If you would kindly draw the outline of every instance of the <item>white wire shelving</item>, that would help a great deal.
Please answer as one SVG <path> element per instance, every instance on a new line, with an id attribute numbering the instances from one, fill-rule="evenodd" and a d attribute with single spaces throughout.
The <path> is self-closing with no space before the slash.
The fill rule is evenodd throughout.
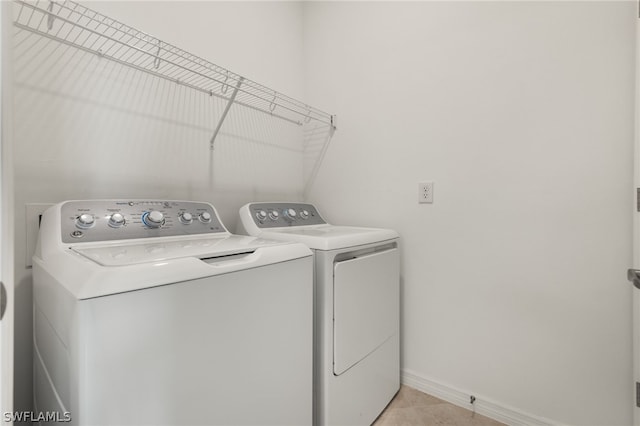
<path id="1" fill-rule="evenodd" d="M 312 121 L 329 125 L 332 133 L 336 129 L 334 116 L 276 91 L 147 34 L 97 12 L 78 3 L 68 0 L 57 2 L 49 0 L 38 0 L 34 1 L 14 0 L 18 7 L 14 17 L 14 25 L 19 28 L 135 69 L 228 101 L 210 140 L 211 148 L 232 104 L 237 104 L 301 126 Z"/>

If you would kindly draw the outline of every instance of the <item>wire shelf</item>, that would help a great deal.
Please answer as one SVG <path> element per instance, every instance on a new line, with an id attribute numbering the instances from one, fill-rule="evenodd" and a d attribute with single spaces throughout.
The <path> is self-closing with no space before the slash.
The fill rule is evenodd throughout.
<path id="1" fill-rule="evenodd" d="M 227 100 L 227 105 L 211 139 L 212 145 L 230 107 L 233 103 L 300 125 L 314 121 L 327 124 L 335 131 L 335 116 L 287 96 L 140 31 L 126 25 L 70 0 L 59 2 L 47 0 L 28 1 L 14 0 L 19 7 L 15 14 L 14 25 L 19 28 L 116 62 L 210 95 Z"/>

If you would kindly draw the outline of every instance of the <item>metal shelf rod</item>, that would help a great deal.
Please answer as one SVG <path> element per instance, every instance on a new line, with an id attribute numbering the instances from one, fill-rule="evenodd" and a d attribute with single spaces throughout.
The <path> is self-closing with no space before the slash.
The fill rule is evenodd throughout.
<path id="1" fill-rule="evenodd" d="M 300 125 L 313 120 L 329 125 L 335 131 L 334 116 L 257 83 L 176 47 L 110 18 L 70 0 L 59 3 L 49 0 L 48 7 L 43 7 L 40 1 L 13 0 L 21 6 L 14 23 L 16 27 L 115 62 L 195 90 L 226 100 L 227 105 L 211 140 L 212 144 L 230 108 L 233 103 Z M 57 20 L 61 22 L 58 29 L 52 32 Z M 227 93 L 232 86 L 234 91 L 229 97 Z"/>
<path id="2" fill-rule="evenodd" d="M 18 23 L 13 24 L 17 27 L 70 46 L 77 48 L 81 50 L 115 62 L 138 70 L 175 83 L 183 85 L 197 91 L 229 101 L 230 98 L 210 91 L 197 86 L 175 80 L 164 75 L 147 69 L 137 65 L 112 57 L 105 55 L 85 47 L 77 45 L 72 42 L 67 41 L 63 39 L 59 39 L 46 33 L 30 28 Z M 260 108 L 244 102 L 235 100 L 235 103 L 242 106 L 264 113 L 266 113 L 275 117 L 297 125 L 301 125 L 302 121 L 297 121 L 273 112 L 267 112 Z"/>
<path id="3" fill-rule="evenodd" d="M 308 105 L 282 94 L 276 92 L 252 81 L 244 79 L 244 86 L 249 86 L 270 96 L 274 95 L 278 99 L 295 105 L 300 108 L 312 110 L 313 108 Z M 133 37 L 146 44 L 150 44 L 152 41 L 143 40 L 146 38 L 153 39 L 152 37 L 145 33 L 134 30 L 136 34 L 133 35 L 129 34 L 130 38 L 126 43 L 121 41 L 122 37 L 118 40 L 111 38 L 108 39 L 118 43 L 122 43 L 129 47 L 135 47 L 127 44 Z M 225 72 L 227 77 L 230 77 L 237 82 L 240 77 L 234 73 L 230 73 L 229 71 L 217 66 L 214 67 L 219 68 L 211 71 L 219 73 Z M 100 25 L 109 25 L 104 23 L 104 20 L 109 18 L 103 17 L 103 21 L 97 21 L 96 16 L 98 12 L 94 12 L 94 17 L 88 17 L 89 20 L 97 22 Z M 210 68 L 206 65 L 214 65 L 212 64 L 201 64 L 196 62 L 191 58 L 185 57 L 184 60 L 206 68 Z M 180 50 L 179 54 L 193 56 L 170 45 L 166 45 L 175 50 Z M 64 18 L 60 18 L 73 25 L 79 26 L 79 24 Z M 69 15 L 75 11 L 75 6 L 73 10 L 63 5 L 58 6 L 70 10 Z M 209 76 L 203 76 L 209 79 L 215 80 L 218 84 L 222 82 Z M 153 53 L 137 48 L 139 50 L 143 53 L 149 55 Z M 193 70 L 184 67 L 186 72 L 192 72 Z M 93 31 L 96 35 L 100 36 L 101 32 Z M 160 40 L 156 40 L 159 46 L 163 43 Z M 282 107 L 287 108 L 283 104 L 277 104 Z M 261 97 L 262 100 L 268 101 L 268 99 Z M 85 27 L 81 27 L 90 31 L 92 30 Z M 252 93 L 253 96 L 260 97 L 254 93 Z M 106 42 L 106 39 L 101 47 L 102 48 Z M 117 21 L 113 21 L 113 24 L 117 24 Z M 173 64 L 179 67 L 181 64 Z M 116 52 L 116 53 L 121 50 L 122 46 Z M 293 112 L 298 112 L 291 109 L 289 110 Z M 125 24 L 120 24 L 121 28 Z M 156 55 L 156 60 L 159 52 Z M 201 59 L 194 56 L 197 59 Z M 108 36 L 103 37 L 108 38 Z"/>

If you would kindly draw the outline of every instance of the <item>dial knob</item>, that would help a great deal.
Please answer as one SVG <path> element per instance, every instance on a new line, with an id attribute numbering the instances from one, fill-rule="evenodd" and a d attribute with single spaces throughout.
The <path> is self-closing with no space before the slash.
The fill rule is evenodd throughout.
<path id="1" fill-rule="evenodd" d="M 89 228 L 93 226 L 95 222 L 95 219 L 93 215 L 85 213 L 79 216 L 76 223 L 77 227 L 83 229 Z"/>
<path id="2" fill-rule="evenodd" d="M 300 217 L 304 220 L 308 219 L 309 215 L 309 212 L 306 210 L 302 210 L 300 213 Z"/>
<path id="3" fill-rule="evenodd" d="M 118 228 L 124 225 L 125 221 L 125 220 L 124 216 L 120 213 L 116 213 L 112 214 L 108 222 L 109 227 Z"/>
<path id="4" fill-rule="evenodd" d="M 155 210 L 143 214 L 142 219 L 143 223 L 147 226 L 153 228 L 159 228 L 164 222 L 164 217 L 163 213 Z"/>
<path id="5" fill-rule="evenodd" d="M 259 221 L 263 221 L 266 220 L 267 216 L 267 212 L 265 210 L 261 210 L 256 213 L 256 216 Z"/>
<path id="6" fill-rule="evenodd" d="M 184 224 L 191 224 L 193 219 L 193 217 L 190 213 L 186 212 L 185 212 L 180 215 L 180 222 Z"/>
<path id="7" fill-rule="evenodd" d="M 202 212 L 199 216 L 199 220 L 204 223 L 208 223 L 211 222 L 211 215 L 210 213 L 205 211 L 206 212 Z"/>
<path id="8" fill-rule="evenodd" d="M 273 210 L 274 211 L 269 212 L 269 217 L 273 220 L 275 221 L 278 220 L 279 216 L 279 213 L 277 211 Z"/>
<path id="9" fill-rule="evenodd" d="M 284 212 L 285 217 L 290 218 L 288 219 L 294 220 L 296 219 L 297 213 L 294 208 L 287 208 L 289 209 L 285 209 Z"/>

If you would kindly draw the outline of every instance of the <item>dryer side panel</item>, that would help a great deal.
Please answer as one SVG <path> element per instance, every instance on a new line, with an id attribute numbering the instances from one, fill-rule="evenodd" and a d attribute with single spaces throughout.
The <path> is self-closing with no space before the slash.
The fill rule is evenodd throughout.
<path id="1" fill-rule="evenodd" d="M 397 333 L 399 329 L 399 256 L 397 247 L 382 252 L 378 252 L 334 263 L 334 375 L 340 375 L 356 364 Z"/>

